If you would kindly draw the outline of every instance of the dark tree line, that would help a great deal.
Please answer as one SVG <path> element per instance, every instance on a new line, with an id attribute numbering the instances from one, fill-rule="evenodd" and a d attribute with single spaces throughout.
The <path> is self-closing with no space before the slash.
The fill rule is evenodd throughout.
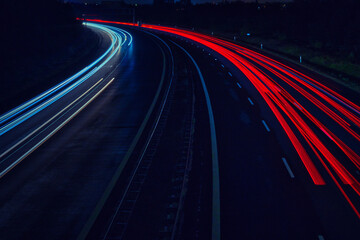
<path id="1" fill-rule="evenodd" d="M 0 28 L 1 34 L 0 43 L 0 54 L 1 58 L 0 71 L 0 113 L 4 112 L 56 84 L 59 79 L 65 79 L 69 74 L 68 69 L 75 65 L 81 56 L 82 53 L 87 54 L 86 50 L 95 45 L 97 39 L 96 35 L 82 27 L 80 22 L 75 20 L 72 7 L 55 0 L 0 0 Z M 84 57 L 84 61 L 88 59 Z"/>
<path id="2" fill-rule="evenodd" d="M 291 3 L 282 3 L 262 4 L 237 2 L 217 5 L 209 4 L 197 5 L 186 7 L 180 4 L 176 4 L 173 6 L 164 6 L 158 7 L 148 6 L 144 6 L 137 9 L 137 18 L 147 22 L 159 23 L 173 25 L 198 28 L 231 33 L 244 33 L 249 32 L 256 36 L 268 38 L 275 38 L 297 43 L 313 48 L 334 53 L 358 62 L 360 58 L 360 0 L 297 0 Z"/>
<path id="3" fill-rule="evenodd" d="M 59 45 L 61 45 L 61 41 L 67 41 L 72 37 L 76 37 L 78 33 L 76 27 L 71 30 L 67 29 L 67 34 L 64 34 L 64 29 L 69 26 L 78 25 L 76 22 L 70 6 L 55 0 L 17 0 L 15 1 L 1 1 L 0 6 L 0 30 L 2 33 L 2 45 L 0 46 L 0 50 L 6 55 L 13 55 L 20 52 L 25 55 L 34 54 L 46 54 L 50 52 Z"/>

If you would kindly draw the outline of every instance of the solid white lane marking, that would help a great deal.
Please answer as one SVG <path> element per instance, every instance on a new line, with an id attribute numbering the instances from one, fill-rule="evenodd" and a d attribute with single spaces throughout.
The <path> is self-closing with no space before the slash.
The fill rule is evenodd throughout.
<path id="1" fill-rule="evenodd" d="M 253 101 L 248 97 L 248 101 L 249 101 L 251 105 L 254 105 Z"/>
<path id="2" fill-rule="evenodd" d="M 239 88 L 241 88 L 243 87 L 238 83 L 237 84 Z"/>
<path id="3" fill-rule="evenodd" d="M 262 120 L 262 122 L 267 131 L 270 132 L 270 130 L 268 126 L 264 120 Z"/>
<path id="4" fill-rule="evenodd" d="M 284 157 L 283 156 L 282 160 L 291 178 L 294 178 L 295 177 L 289 165 Z"/>

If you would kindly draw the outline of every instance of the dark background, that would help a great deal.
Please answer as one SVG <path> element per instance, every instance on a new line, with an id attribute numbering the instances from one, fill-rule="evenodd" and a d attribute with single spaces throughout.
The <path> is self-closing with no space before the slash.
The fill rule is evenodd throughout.
<path id="1" fill-rule="evenodd" d="M 5 41 L 6 47 L 2 46 L 1 50 L 8 50 L 4 52 L 11 55 L 18 52 L 22 52 L 24 54 L 34 53 L 39 54 L 49 54 L 63 41 L 68 41 L 69 39 L 78 37 L 77 25 L 81 24 L 76 22 L 70 5 L 61 3 L 54 0 L 36 0 L 32 1 L 20 0 L 16 1 L 1 1 L 0 10 L 0 29 L 3 34 L 2 41 Z M 62 30 L 67 27 L 72 27 L 72 29 L 66 29 L 66 35 Z M 47 44 L 50 40 L 52 44 Z"/>
<path id="2" fill-rule="evenodd" d="M 154 5 L 135 6 L 126 4 L 122 2 L 105 3 L 101 5 L 93 5 L 63 4 L 55 0 L 38 0 L 34 1 L 19 0 L 15 1 L 0 1 L 0 29 L 3 34 L 2 41 L 5 41 L 6 47 L 0 47 L 8 54 L 12 55 L 15 51 L 24 53 L 49 54 L 60 44 L 78 37 L 81 32 L 80 23 L 75 21 L 74 14 L 91 13 L 95 16 L 117 20 L 132 21 L 132 17 L 121 13 L 121 8 L 135 9 L 136 20 L 146 22 L 214 30 L 218 31 L 244 34 L 248 32 L 262 37 L 284 39 L 320 49 L 337 53 L 341 57 L 346 57 L 358 63 L 360 56 L 360 33 L 359 29 L 360 19 L 360 1 L 356 0 L 296 0 L 291 3 L 250 3 L 238 2 L 219 4 L 190 5 L 188 1 L 183 1 L 172 4 L 167 4 L 160 2 Z"/>
<path id="3" fill-rule="evenodd" d="M 176 7 L 169 7 L 163 6 L 156 9 L 153 7 L 144 7 L 139 9 L 138 13 L 138 17 L 146 22 L 150 22 L 207 29 L 224 32 L 237 33 L 244 35 L 249 32 L 254 36 L 259 36 L 263 38 L 273 38 L 295 42 L 299 44 L 333 53 L 342 58 L 346 57 L 355 62 L 359 62 L 360 56 L 360 16 L 359 12 L 360 8 L 360 1 L 356 0 L 344 0 L 338 1 L 330 0 L 326 1 L 322 0 L 299 0 L 292 3 L 255 4 L 257 3 L 248 4 L 237 2 L 229 4 L 217 5 L 208 4 L 185 7 L 180 5 Z"/>

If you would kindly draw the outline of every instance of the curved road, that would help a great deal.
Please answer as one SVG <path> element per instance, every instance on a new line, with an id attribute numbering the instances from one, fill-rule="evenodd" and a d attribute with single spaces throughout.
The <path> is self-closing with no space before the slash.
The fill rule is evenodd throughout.
<path id="1" fill-rule="evenodd" d="M 274 59 L 230 42 L 190 31 L 152 25 L 137 26 L 125 23 L 91 20 L 107 25 L 88 25 L 96 31 L 101 31 L 111 39 L 111 45 L 101 59 L 48 91 L 6 114 L 0 115 L 0 187 L 2 191 L 0 198 L 0 233 L 7 239 L 31 238 L 42 239 L 113 239 L 145 239 L 166 236 L 170 239 L 290 239 L 356 239 L 360 233 L 360 109 L 357 94 L 322 77 L 281 60 Z M 169 223 L 173 218 L 167 207 L 160 207 L 168 201 L 162 193 L 167 191 L 166 178 L 160 179 L 157 168 L 172 172 L 165 144 L 177 140 L 167 136 L 182 130 L 179 120 L 184 116 L 175 116 L 183 109 L 171 110 L 171 106 L 182 106 L 192 94 L 193 103 L 189 132 L 192 170 L 186 171 L 181 193 L 177 205 L 177 214 L 172 223 L 159 224 L 166 215 Z M 153 168 L 146 172 L 147 180 L 142 180 L 138 191 L 132 190 L 142 168 L 142 159 L 148 161 L 149 151 L 164 152 L 154 157 Z M 125 220 L 124 202 L 132 202 L 131 213 Z M 193 85 L 192 93 L 183 96 L 177 94 L 184 86 L 189 89 Z M 137 196 L 130 201 L 128 195 L 136 192 Z"/>

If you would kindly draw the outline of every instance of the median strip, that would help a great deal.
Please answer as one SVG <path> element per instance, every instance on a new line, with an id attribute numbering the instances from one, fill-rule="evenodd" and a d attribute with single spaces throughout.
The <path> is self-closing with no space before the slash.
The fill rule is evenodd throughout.
<path id="1" fill-rule="evenodd" d="M 211 141 L 212 155 L 212 183 L 213 187 L 212 196 L 212 240 L 218 240 L 221 238 L 220 225 L 220 189 L 219 170 L 218 155 L 216 135 L 215 127 L 215 123 L 210 99 L 208 91 L 202 74 L 199 67 L 191 55 L 183 48 L 179 45 L 172 41 L 170 41 L 184 51 L 191 60 L 195 66 L 199 75 L 204 93 L 206 101 L 209 116 L 210 126 Z"/>

